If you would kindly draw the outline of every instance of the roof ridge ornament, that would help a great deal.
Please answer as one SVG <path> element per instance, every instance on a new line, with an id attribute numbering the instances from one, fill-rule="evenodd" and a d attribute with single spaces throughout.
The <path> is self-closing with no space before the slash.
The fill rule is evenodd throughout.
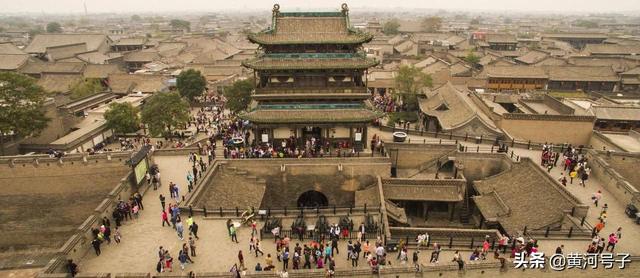
<path id="1" fill-rule="evenodd" d="M 346 15 L 344 16 L 348 15 L 349 8 L 348 7 L 347 3 L 343 3 L 341 6 L 342 11 L 343 15 Z"/>
<path id="2" fill-rule="evenodd" d="M 272 11 L 274 16 L 277 16 L 279 13 L 280 5 L 276 3 L 277 4 L 274 4 Z"/>

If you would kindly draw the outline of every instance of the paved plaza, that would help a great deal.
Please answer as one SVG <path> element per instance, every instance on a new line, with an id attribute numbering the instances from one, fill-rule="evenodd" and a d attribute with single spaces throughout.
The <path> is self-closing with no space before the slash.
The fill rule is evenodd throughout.
<path id="1" fill-rule="evenodd" d="M 167 185 L 169 181 L 178 182 L 182 191 L 186 189 L 184 183 L 186 172 L 191 168 L 186 155 L 177 156 L 154 156 L 162 175 L 163 186 L 157 191 L 150 189 L 144 195 L 145 210 L 141 211 L 140 219 L 125 221 L 121 229 L 123 238 L 121 244 L 103 244 L 102 253 L 98 258 L 91 249 L 79 264 L 81 272 L 146 272 L 155 273 L 158 246 L 164 246 L 175 259 L 182 245 L 188 240 L 180 241 L 173 229 L 161 226 L 159 194 L 169 196 Z M 204 220 L 200 215 L 193 217 L 199 226 L 200 239 L 196 242 L 197 256 L 193 258 L 195 264 L 188 264 L 184 271 L 225 271 L 238 261 L 237 256 L 239 250 L 243 250 L 246 268 L 252 270 L 257 263 L 265 265 L 265 256 L 256 257 L 249 252 L 250 229 L 242 226 L 238 232 L 239 244 L 231 242 L 226 229 L 224 220 Z M 640 246 L 631 243 L 640 241 L 640 232 L 637 225 L 624 215 L 624 205 L 612 198 L 610 194 L 601 187 L 597 176 L 588 180 L 586 187 L 579 186 L 576 181 L 566 187 L 584 203 L 591 205 L 586 221 L 595 224 L 600 210 L 590 203 L 591 194 L 597 190 L 603 190 L 603 198 L 601 204 L 607 203 L 609 207 L 609 216 L 603 235 L 614 232 L 618 226 L 623 226 L 623 236 L 615 251 L 640 255 Z M 562 239 L 547 240 L 540 238 L 540 250 L 546 254 L 552 254 L 557 246 L 565 244 L 565 253 L 573 252 L 585 253 L 589 240 Z M 336 265 L 337 269 L 352 268 L 351 263 L 346 260 L 346 241 L 342 240 L 339 247 L 342 252 L 336 256 Z M 262 245 L 265 255 L 270 253 L 273 257 L 276 270 L 281 270 L 283 265 L 275 260 L 275 245 L 272 239 L 265 239 Z M 522 157 L 531 157 L 537 164 L 541 152 L 537 150 L 529 150 L 513 147 L 513 151 Z M 439 265 L 451 263 L 454 250 L 445 250 L 441 253 Z M 422 250 L 419 255 L 421 264 L 429 265 L 430 250 Z M 439 142 L 439 139 L 415 136 L 410 136 L 413 141 Z M 387 140 L 391 139 L 390 133 L 372 129 L 371 135 L 376 134 Z M 552 177 L 559 176 L 561 168 L 554 168 L 551 172 Z M 471 252 L 462 250 L 462 256 L 467 262 Z M 400 264 L 395 258 L 396 253 L 390 253 L 392 264 Z M 364 259 L 359 259 L 360 267 L 367 268 Z M 176 262 L 173 272 L 182 272 Z M 470 148 L 478 145 L 462 143 Z M 540 192 L 540 197 L 544 199 L 544 192 Z M 264 224 L 259 221 L 258 229 Z M 490 255 L 488 260 L 495 260 Z M 409 256 L 414 253 L 410 249 Z M 293 240 L 293 245 L 299 241 Z"/>

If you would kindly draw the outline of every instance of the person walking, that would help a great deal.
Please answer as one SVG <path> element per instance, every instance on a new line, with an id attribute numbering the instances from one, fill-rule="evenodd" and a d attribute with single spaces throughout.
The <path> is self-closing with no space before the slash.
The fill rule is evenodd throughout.
<path id="1" fill-rule="evenodd" d="M 159 198 L 162 208 L 163 212 L 165 209 L 165 200 L 166 198 L 161 194 L 160 193 Z"/>
<path id="2" fill-rule="evenodd" d="M 187 256 L 184 251 L 185 250 L 180 250 L 179 252 L 178 259 L 180 263 L 180 267 L 183 271 L 185 268 L 185 266 L 187 262 Z"/>
<path id="3" fill-rule="evenodd" d="M 605 239 L 603 236 L 598 242 L 597 244 L 596 253 L 600 254 L 601 253 L 604 251 L 605 247 Z"/>
<path id="4" fill-rule="evenodd" d="M 77 268 L 78 268 L 77 264 L 74 263 L 72 259 L 69 259 L 67 262 L 67 263 L 66 267 L 69 273 L 72 278 L 76 276 L 78 272 Z"/>
<path id="5" fill-rule="evenodd" d="M 608 243 L 606 247 L 606 251 L 608 251 L 613 252 L 618 241 L 618 239 L 615 233 L 611 233 L 609 236 L 608 241 Z M 608 249 L 611 248 L 611 250 Z"/>
<path id="6" fill-rule="evenodd" d="M 246 268 L 244 262 L 244 257 L 241 250 L 239 250 L 238 254 L 238 258 L 241 270 L 246 270 Z"/>
<path id="7" fill-rule="evenodd" d="M 101 252 L 100 248 L 101 242 L 97 237 L 92 240 L 91 244 L 93 247 L 97 256 L 100 256 Z"/>
<path id="8" fill-rule="evenodd" d="M 598 190 L 597 192 L 593 194 L 592 199 L 594 203 L 595 207 L 598 207 L 598 203 L 602 197 L 602 195 L 601 190 Z"/>
<path id="9" fill-rule="evenodd" d="M 191 237 L 189 237 L 189 240 L 188 240 L 190 252 L 192 257 L 195 257 L 196 255 L 196 249 L 195 240 Z"/>
<path id="10" fill-rule="evenodd" d="M 144 208 L 142 200 L 143 199 L 142 195 L 138 192 L 136 192 L 133 196 L 135 204 L 138 206 L 140 210 L 144 210 Z"/>
<path id="11" fill-rule="evenodd" d="M 287 271 L 288 270 L 289 256 L 289 249 L 290 248 L 286 247 L 282 255 L 283 267 L 283 271 Z"/>
<path id="12" fill-rule="evenodd" d="M 351 264 L 352 262 L 352 267 L 358 267 L 358 256 L 357 252 L 354 251 L 356 250 L 351 250 L 350 254 Z"/>
<path id="13" fill-rule="evenodd" d="M 162 226 L 164 227 L 166 222 L 168 227 L 172 227 L 172 226 L 168 221 L 168 216 L 166 211 L 164 210 L 163 210 L 161 215 L 162 221 Z"/>
<path id="14" fill-rule="evenodd" d="M 239 243 L 237 239 L 236 229 L 234 225 L 232 225 L 229 227 L 229 231 L 231 238 L 232 242 Z"/>
<path id="15" fill-rule="evenodd" d="M 180 218 L 178 217 L 176 221 L 176 230 L 178 237 L 181 241 L 183 240 L 183 236 L 184 228 L 183 224 Z"/>
<path id="16" fill-rule="evenodd" d="M 262 257 L 264 254 L 261 248 L 261 244 L 259 239 L 256 239 L 255 242 L 255 252 L 257 258 L 259 252 Z"/>
<path id="17" fill-rule="evenodd" d="M 121 234 L 118 228 L 119 227 L 115 227 L 114 236 L 114 242 L 115 240 L 116 244 L 119 244 L 121 241 Z"/>
<path id="18" fill-rule="evenodd" d="M 190 227 L 190 230 L 193 235 L 196 239 L 200 239 L 199 238 L 197 234 L 198 232 L 198 228 L 199 228 L 196 222 L 194 220 Z"/>

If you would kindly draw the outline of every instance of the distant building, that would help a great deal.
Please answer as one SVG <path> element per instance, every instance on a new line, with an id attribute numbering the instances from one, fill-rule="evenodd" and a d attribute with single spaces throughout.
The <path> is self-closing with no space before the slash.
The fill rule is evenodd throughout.
<path id="1" fill-rule="evenodd" d="M 582 49 L 588 44 L 601 44 L 609 37 L 605 34 L 576 33 L 547 33 L 540 36 L 544 39 L 549 39 L 561 41 L 569 43 L 572 46 L 577 49 Z"/>

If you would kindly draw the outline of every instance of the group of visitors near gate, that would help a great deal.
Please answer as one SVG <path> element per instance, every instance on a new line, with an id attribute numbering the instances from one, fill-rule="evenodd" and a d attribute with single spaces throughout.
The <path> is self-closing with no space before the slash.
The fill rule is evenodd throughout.
<path id="1" fill-rule="evenodd" d="M 560 146 L 555 146 L 552 144 L 545 143 L 542 147 L 541 164 L 550 173 L 553 168 L 558 167 L 558 163 L 563 169 L 558 179 L 565 187 L 568 184 L 573 184 L 575 178 L 581 186 L 585 187 L 591 171 L 591 170 L 588 166 L 588 160 L 582 151 L 582 148 L 576 148 L 570 144 L 560 148 L 562 153 L 554 151 Z"/>
<path id="2" fill-rule="evenodd" d="M 274 232 L 275 255 L 269 253 L 265 254 L 261 246 L 262 242 L 258 238 L 257 224 L 253 221 L 251 235 L 248 240 L 249 246 L 248 253 L 255 252 L 255 257 L 264 256 L 264 263 L 257 262 L 253 271 L 270 271 L 275 269 L 274 258 L 282 265 L 282 271 L 286 272 L 291 269 L 326 269 L 327 276 L 333 276 L 337 261 L 340 255 L 340 240 L 347 240 L 346 252 L 342 256 L 353 267 L 358 267 L 362 259 L 370 267 L 374 273 L 378 272 L 380 266 L 391 265 L 391 261 L 387 258 L 387 251 L 381 238 L 377 237 L 373 243 L 367 240 L 365 227 L 363 223 L 359 226 L 355 240 L 349 238 L 349 231 L 338 228 L 338 225 L 332 225 L 326 237 L 321 237 L 317 240 L 311 239 L 306 243 L 302 240 L 294 244 L 289 236 L 280 237 L 279 228 Z M 228 219 L 227 224 L 228 234 L 232 242 L 240 244 L 237 235 L 237 229 L 241 227 Z M 244 254 L 241 249 L 238 253 L 238 263 L 231 269 L 239 275 L 242 271 L 246 270 Z M 407 263 L 407 245 L 401 248 L 398 258 L 401 264 Z M 418 251 L 413 254 L 413 264 L 418 265 Z"/>

